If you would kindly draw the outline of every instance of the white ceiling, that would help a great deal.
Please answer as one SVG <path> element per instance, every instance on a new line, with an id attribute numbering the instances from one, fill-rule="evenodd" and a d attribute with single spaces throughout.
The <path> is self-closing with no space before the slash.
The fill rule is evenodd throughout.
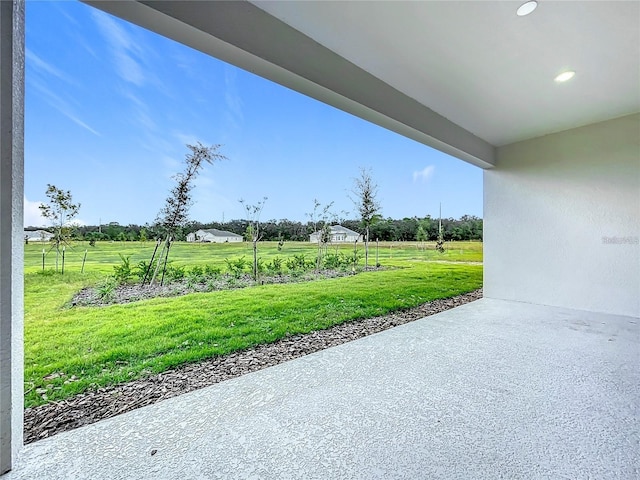
<path id="1" fill-rule="evenodd" d="M 411 2 L 397 1 L 369 2 L 292 1 L 288 2 L 256 1 L 257 6 L 444 117 L 493 145 L 498 146 L 640 111 L 640 1 L 540 1 L 538 7 L 530 16 L 518 17 L 515 13 L 520 1 L 433 1 Z M 564 84 L 556 84 L 552 79 L 565 68 L 577 71 L 574 79 Z"/>

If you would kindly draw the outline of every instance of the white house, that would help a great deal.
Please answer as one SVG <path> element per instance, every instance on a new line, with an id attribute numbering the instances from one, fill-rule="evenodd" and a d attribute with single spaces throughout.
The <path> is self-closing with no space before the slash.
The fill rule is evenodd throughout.
<path id="1" fill-rule="evenodd" d="M 46 478 L 39 465 L 49 461 L 56 478 L 113 476 L 117 465 L 119 476 L 141 477 L 153 471 L 160 478 L 199 475 L 215 459 L 227 456 L 234 465 L 247 465 L 246 477 L 264 468 L 266 478 L 288 475 L 331 478 L 331 471 L 354 463 L 360 477 L 398 474 L 398 464 L 413 479 L 431 465 L 421 463 L 424 452 L 451 453 L 449 463 L 438 463 L 439 476 L 466 476 L 608 478 L 637 476 L 638 340 L 640 294 L 640 2 L 544 1 L 527 17 L 515 13 L 522 1 L 466 2 L 278 2 L 86 1 L 90 5 L 436 149 L 484 170 L 484 299 L 456 309 L 466 318 L 423 323 L 416 338 L 393 337 L 388 350 L 410 356 L 417 343 L 446 343 L 464 328 L 512 315 L 521 323 L 518 328 L 497 329 L 456 365 L 440 362 L 439 367 L 453 373 L 445 389 L 434 382 L 422 392 L 411 391 L 418 369 L 397 372 L 392 383 L 378 376 L 366 396 L 398 391 L 369 416 L 365 407 L 350 418 L 340 400 L 350 389 L 322 381 L 320 393 L 313 369 L 288 381 L 284 393 L 267 385 L 251 384 L 241 394 L 257 398 L 244 411 L 252 421 L 241 432 L 225 423 L 232 416 L 221 411 L 230 390 L 222 384 L 190 394 L 197 398 L 210 398 L 201 423 L 227 435 L 196 434 L 173 398 L 162 403 L 163 423 L 133 412 L 123 415 L 142 440 L 132 449 L 130 430 L 103 423 L 90 443 L 82 436 L 72 437 L 66 456 L 56 450 L 55 437 L 23 448 L 24 363 L 23 232 L 24 166 L 24 1 L 0 1 L 0 244 L 2 251 L 0 271 L 0 474 L 18 466 L 14 478 Z M 322 431 L 323 453 L 329 467 L 321 471 L 313 438 L 303 433 L 293 449 L 286 441 L 314 418 L 295 413 L 309 403 L 320 413 L 322 405 L 331 408 L 321 425 L 337 432 L 331 442 Z M 563 356 L 545 376 L 524 377 L 512 384 L 500 383 L 502 372 L 534 372 L 540 356 L 553 351 Z M 471 414 L 454 436 L 438 415 L 437 398 Z M 591 336 L 590 349 L 599 356 L 587 369 L 571 369 L 580 354 L 573 348 L 577 332 Z M 398 445 L 398 426 L 420 425 L 431 444 L 415 447 L 419 434 Z M 475 357 L 474 371 L 494 371 L 493 380 L 470 391 Z M 564 384 L 572 402 L 567 409 L 548 385 Z M 534 345 L 526 336 L 532 327 L 549 331 L 547 337 Z M 516 349 L 518 362 L 504 366 L 501 351 Z M 623 362 L 607 363 L 617 350 L 632 352 Z M 264 413 L 270 403 L 284 403 L 286 408 L 270 416 Z M 182 431 L 180 453 L 165 452 Z M 378 435 L 376 424 L 389 422 L 394 429 Z M 535 316 L 517 316 L 524 306 L 536 310 Z M 354 355 L 371 355 L 366 340 Z M 337 349 L 327 363 L 338 362 L 345 349 Z M 165 447 L 146 454 L 141 453 L 166 439 Z M 210 447 L 231 444 L 228 455 Z M 350 361 L 342 364 L 345 378 L 352 374 Z M 293 367 L 294 361 L 273 371 L 272 376 Z M 294 458 L 297 462 L 287 470 L 282 461 Z M 497 448 L 494 438 L 505 438 L 505 447 Z M 593 389 L 581 387 L 594 376 Z M 405 396 L 418 399 L 407 406 Z M 519 401 L 512 404 L 504 390 Z M 402 159 L 391 159 L 402 169 Z"/>
<path id="2" fill-rule="evenodd" d="M 362 240 L 362 235 L 341 225 L 332 225 L 331 228 L 331 243 L 351 243 Z M 317 231 L 310 235 L 310 243 L 318 243 L 321 231 Z"/>
<path id="3" fill-rule="evenodd" d="M 201 229 L 187 235 L 186 240 L 188 242 L 218 243 L 223 243 L 242 242 L 243 240 L 243 236 L 227 231 L 215 229 Z"/>
<path id="4" fill-rule="evenodd" d="M 32 231 L 24 230 L 24 237 L 25 241 L 30 242 L 47 242 L 51 240 L 55 235 L 45 230 L 36 230 Z"/>

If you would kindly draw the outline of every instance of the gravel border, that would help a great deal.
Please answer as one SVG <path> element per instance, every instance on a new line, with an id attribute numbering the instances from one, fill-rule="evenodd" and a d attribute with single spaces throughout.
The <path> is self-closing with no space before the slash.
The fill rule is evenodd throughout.
<path id="1" fill-rule="evenodd" d="M 274 365 L 369 335 L 459 306 L 483 298 L 482 288 L 469 293 L 446 299 L 436 300 L 414 308 L 379 317 L 357 320 L 312 333 L 288 337 L 273 343 L 183 366 L 124 384 L 96 389 L 64 400 L 26 409 L 24 413 L 24 440 L 26 444 L 105 419 L 148 405 Z"/>

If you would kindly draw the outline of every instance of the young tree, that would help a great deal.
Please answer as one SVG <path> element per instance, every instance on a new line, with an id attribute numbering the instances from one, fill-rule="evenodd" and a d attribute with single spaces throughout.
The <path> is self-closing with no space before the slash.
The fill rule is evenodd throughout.
<path id="1" fill-rule="evenodd" d="M 424 243 L 427 239 L 427 234 L 421 222 L 418 227 L 416 234 L 416 239 L 418 243 L 419 241 L 419 247 L 420 249 L 424 249 Z"/>
<path id="2" fill-rule="evenodd" d="M 436 244 L 436 250 L 441 253 L 445 253 L 444 245 L 444 241 L 442 224 L 441 203 L 440 205 L 439 221 L 438 226 L 438 232 Z"/>
<path id="3" fill-rule="evenodd" d="M 66 191 L 58 188 L 54 185 L 48 184 L 47 186 L 46 195 L 49 199 L 48 203 L 41 203 L 39 206 L 42 216 L 48 219 L 52 225 L 54 230 L 54 247 L 56 250 L 56 271 L 58 271 L 58 261 L 60 254 L 60 246 L 67 243 L 71 233 L 71 229 L 70 222 L 77 216 L 80 207 L 80 203 L 74 204 L 72 198 L 70 191 Z"/>
<path id="4" fill-rule="evenodd" d="M 379 212 L 381 211 L 381 207 L 377 199 L 378 187 L 373 181 L 370 170 L 361 167 L 359 177 L 355 178 L 352 193 L 355 196 L 351 198 L 361 218 L 361 224 L 364 229 L 365 255 L 365 271 L 368 267 L 368 250 L 370 227 L 379 217 Z"/>
<path id="5" fill-rule="evenodd" d="M 331 202 L 323 207 L 321 203 L 316 199 L 314 199 L 314 207 L 312 212 L 306 214 L 309 218 L 313 226 L 314 232 L 316 234 L 318 247 L 318 252 L 316 260 L 316 270 L 320 271 L 322 264 L 323 253 L 326 253 L 328 244 L 331 240 L 331 219 L 335 217 L 330 210 L 335 202 Z"/>
<path id="6" fill-rule="evenodd" d="M 248 240 L 252 242 L 253 250 L 253 265 L 252 269 L 254 281 L 257 281 L 258 275 L 258 268 L 257 243 L 262 237 L 262 233 L 260 230 L 260 215 L 267 200 L 267 197 L 264 197 L 263 200 L 254 205 L 249 205 L 242 199 L 238 201 L 244 206 L 247 215 L 247 219 L 249 223 L 245 234 Z"/>
<path id="7" fill-rule="evenodd" d="M 185 157 L 185 171 L 175 175 L 176 184 L 165 201 L 165 205 L 160 212 L 156 221 L 164 237 L 161 250 L 152 276 L 149 283 L 154 284 L 161 267 L 162 275 L 161 283 L 163 283 L 164 275 L 166 270 L 169 252 L 172 242 L 181 228 L 188 220 L 188 211 L 192 203 L 191 193 L 198 174 L 205 164 L 212 164 L 216 161 L 224 160 L 227 158 L 218 152 L 220 145 L 215 145 L 208 147 L 199 142 L 195 145 L 186 145 L 189 151 Z M 143 282 L 144 283 L 155 261 L 156 248 Z"/>

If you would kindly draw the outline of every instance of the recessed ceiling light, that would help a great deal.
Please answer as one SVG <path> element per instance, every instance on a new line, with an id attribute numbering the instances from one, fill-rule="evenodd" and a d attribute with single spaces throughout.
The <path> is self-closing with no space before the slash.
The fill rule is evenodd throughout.
<path id="1" fill-rule="evenodd" d="M 566 71 L 562 73 L 561 73 L 555 77 L 554 81 L 558 83 L 562 83 L 567 81 L 573 78 L 575 74 L 575 71 Z"/>
<path id="2" fill-rule="evenodd" d="M 516 12 L 518 16 L 525 16 L 531 13 L 536 9 L 537 5 L 537 1 L 533 0 L 524 3 L 518 8 Z"/>

